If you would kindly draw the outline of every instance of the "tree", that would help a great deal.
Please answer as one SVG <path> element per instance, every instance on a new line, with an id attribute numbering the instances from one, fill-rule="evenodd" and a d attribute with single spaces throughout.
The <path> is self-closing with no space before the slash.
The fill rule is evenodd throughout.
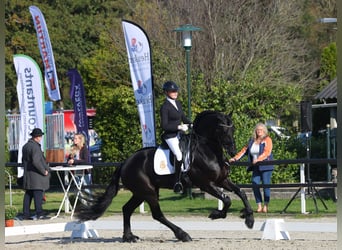
<path id="1" fill-rule="evenodd" d="M 70 83 L 66 74 L 69 69 L 80 67 L 81 60 L 92 55 L 94 50 L 98 49 L 99 37 L 103 30 L 108 30 L 108 26 L 115 20 L 129 10 L 125 6 L 122 0 L 114 1 L 94 1 L 90 0 L 68 1 L 24 1 L 6 1 L 5 6 L 6 42 L 6 105 L 9 109 L 16 109 L 18 105 L 16 94 L 16 77 L 12 59 L 13 55 L 21 53 L 30 56 L 42 67 L 42 64 L 37 42 L 36 34 L 31 16 L 29 12 L 29 6 L 36 5 L 42 12 L 45 18 L 49 32 L 50 39 L 52 44 L 59 81 L 62 99 L 58 106 L 62 108 L 71 108 L 71 103 L 69 96 Z"/>
<path id="2" fill-rule="evenodd" d="M 329 82 L 333 80 L 337 75 L 337 70 L 336 72 L 337 64 L 337 55 L 336 42 L 332 43 L 328 46 L 323 49 L 321 60 L 320 75 L 321 79 L 325 79 Z"/>
<path id="3" fill-rule="evenodd" d="M 182 1 L 171 1 L 166 3 L 173 13 L 179 13 L 184 23 L 191 23 L 200 26 L 205 31 L 195 34 L 195 45 L 193 51 L 194 64 L 204 73 L 207 85 L 211 86 L 213 80 L 218 74 L 224 79 L 233 79 L 237 81 L 245 76 L 247 72 L 262 60 L 265 66 L 261 76 L 270 84 L 275 81 L 290 82 L 295 82 L 302 85 L 306 88 L 312 85 L 312 80 L 316 67 L 312 60 L 307 60 L 307 55 L 310 54 L 305 38 L 301 32 L 302 18 L 304 6 L 304 1 L 264 1 L 251 0 L 247 1 L 193 1 L 189 3 Z M 277 71 L 277 75 L 272 73 Z"/>

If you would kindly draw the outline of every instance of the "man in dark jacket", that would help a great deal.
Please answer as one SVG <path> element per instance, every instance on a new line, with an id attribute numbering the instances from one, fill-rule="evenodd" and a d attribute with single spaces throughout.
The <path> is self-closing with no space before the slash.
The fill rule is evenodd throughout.
<path id="1" fill-rule="evenodd" d="M 24 219 L 33 219 L 33 220 L 45 218 L 42 207 L 44 191 L 49 188 L 49 167 L 42 151 L 40 143 L 42 138 L 43 133 L 41 129 L 35 128 L 31 133 L 32 138 L 23 146 L 22 151 L 22 162 L 24 169 L 23 188 L 25 192 L 23 203 L 23 213 Z M 32 200 L 34 198 L 35 210 L 35 215 L 30 218 L 30 208 Z"/>

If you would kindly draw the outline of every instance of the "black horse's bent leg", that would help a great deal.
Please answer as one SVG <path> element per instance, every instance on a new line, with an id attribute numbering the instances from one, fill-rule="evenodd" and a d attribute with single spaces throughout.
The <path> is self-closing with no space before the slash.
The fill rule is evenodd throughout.
<path id="1" fill-rule="evenodd" d="M 188 233 L 187 233 L 177 226 L 165 218 L 165 217 L 160 208 L 160 207 L 157 196 L 153 195 L 149 195 L 145 200 L 149 205 L 152 213 L 152 217 L 169 228 L 173 231 L 177 239 L 181 240 L 183 242 L 193 241 L 192 240 Z"/>
<path id="2" fill-rule="evenodd" d="M 245 223 L 248 228 L 253 228 L 254 222 L 253 210 L 252 209 L 246 195 L 244 191 L 240 189 L 237 185 L 232 182 L 227 178 L 222 183 L 222 187 L 228 191 L 233 192 L 238 196 L 239 196 L 242 201 L 244 204 L 245 208 L 241 210 L 241 218 L 245 218 Z"/>
<path id="3" fill-rule="evenodd" d="M 129 201 L 124 205 L 122 209 L 124 218 L 123 220 L 124 224 L 123 241 L 126 242 L 136 242 L 139 238 L 139 237 L 133 234 L 131 230 L 131 221 L 130 223 L 131 216 L 136 208 L 143 202 L 143 199 L 137 198 L 137 197 L 133 195 Z"/>
<path id="4" fill-rule="evenodd" d="M 217 186 L 209 185 L 205 187 L 201 187 L 202 190 L 208 193 L 217 198 L 223 202 L 223 209 L 221 210 L 217 209 L 213 211 L 212 212 L 209 216 L 209 218 L 213 219 L 226 218 L 227 212 L 229 208 L 231 205 L 231 199 L 222 192 Z"/>

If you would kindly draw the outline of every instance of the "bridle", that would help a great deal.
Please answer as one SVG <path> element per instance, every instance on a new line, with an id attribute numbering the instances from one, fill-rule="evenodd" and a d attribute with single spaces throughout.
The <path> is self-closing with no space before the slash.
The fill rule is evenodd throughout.
<path id="1" fill-rule="evenodd" d="M 230 128 L 234 127 L 233 126 L 233 124 L 229 125 L 223 124 L 219 124 L 219 126 Z"/>

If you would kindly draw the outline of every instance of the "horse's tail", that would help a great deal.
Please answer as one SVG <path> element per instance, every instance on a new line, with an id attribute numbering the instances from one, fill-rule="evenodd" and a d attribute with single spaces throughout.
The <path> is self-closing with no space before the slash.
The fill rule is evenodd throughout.
<path id="1" fill-rule="evenodd" d="M 113 175 L 110 183 L 107 187 L 104 193 L 99 195 L 94 194 L 90 194 L 91 198 L 89 199 L 83 199 L 84 201 L 76 211 L 75 215 L 79 220 L 84 221 L 91 220 L 95 220 L 102 216 L 103 214 L 110 205 L 113 199 L 117 195 L 119 188 L 119 182 L 121 174 L 121 169 L 122 165 L 117 167 Z M 82 200 L 82 197 L 79 198 Z"/>

